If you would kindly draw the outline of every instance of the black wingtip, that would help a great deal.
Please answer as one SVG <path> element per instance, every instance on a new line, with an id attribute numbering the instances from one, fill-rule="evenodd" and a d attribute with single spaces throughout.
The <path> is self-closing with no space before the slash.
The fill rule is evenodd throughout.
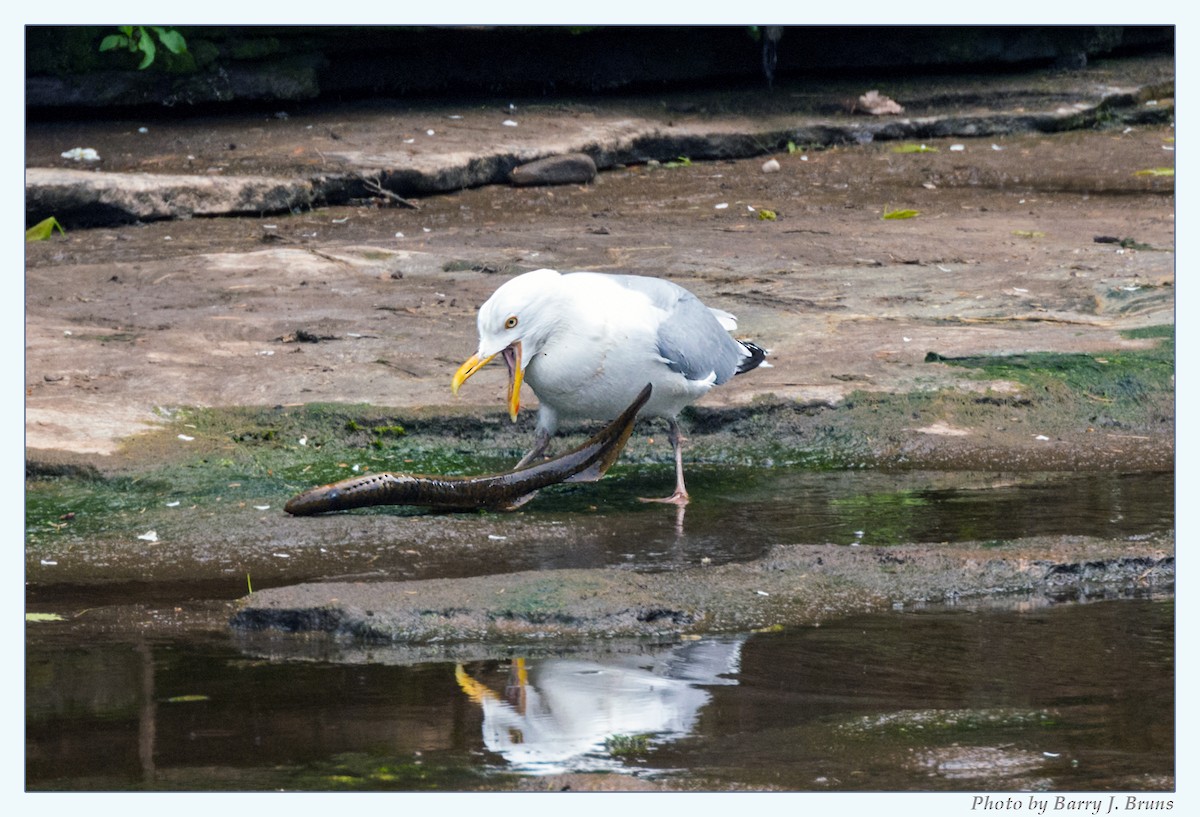
<path id="1" fill-rule="evenodd" d="M 749 356 L 740 362 L 735 374 L 741 374 L 752 370 L 760 366 L 766 360 L 766 354 L 765 350 L 753 343 L 748 341 L 738 341 L 749 352 Z"/>

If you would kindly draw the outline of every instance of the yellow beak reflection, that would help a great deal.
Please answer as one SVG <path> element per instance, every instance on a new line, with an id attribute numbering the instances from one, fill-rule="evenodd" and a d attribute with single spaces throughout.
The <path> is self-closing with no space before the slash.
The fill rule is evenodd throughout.
<path id="1" fill-rule="evenodd" d="M 520 403 L 519 398 L 520 388 L 523 382 L 523 371 L 521 367 L 521 345 L 519 341 L 500 352 L 509 370 L 509 380 L 507 400 L 510 417 L 515 422 L 517 418 Z M 459 389 L 464 382 L 494 358 L 495 354 L 482 358 L 477 354 L 472 356 L 461 365 L 452 378 L 451 387 L 452 393 L 456 395 Z"/>

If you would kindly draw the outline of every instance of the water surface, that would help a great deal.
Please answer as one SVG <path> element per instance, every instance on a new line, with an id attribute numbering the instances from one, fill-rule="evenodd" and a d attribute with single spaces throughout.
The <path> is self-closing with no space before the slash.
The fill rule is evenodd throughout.
<path id="1" fill-rule="evenodd" d="M 495 790 L 560 773 L 587 772 L 715 789 L 854 790 L 1165 790 L 1174 786 L 1174 602 L 1160 597 L 1054 604 L 1042 599 L 1004 598 L 967 606 L 898 610 L 776 632 L 699 640 L 486 646 L 456 664 L 443 651 L 372 645 L 355 649 L 313 638 L 185 631 L 172 638 L 141 635 L 133 624 L 87 629 L 50 622 L 26 625 L 26 782 L 30 790 L 295 789 Z M 658 570 L 757 558 L 776 544 L 833 543 L 867 548 L 1074 534 L 1117 539 L 1170 531 L 1174 526 L 1173 474 L 1001 474 L 763 471 L 698 466 L 689 485 L 700 497 L 681 518 L 671 509 L 639 503 L 636 496 L 654 493 L 663 471 L 631 469 L 588 490 L 563 485 L 517 516 L 465 515 L 426 521 L 423 543 L 370 542 L 370 531 L 417 520 L 350 519 L 353 543 L 317 542 L 338 561 L 305 563 L 295 551 L 293 580 L 319 580 L 330 571 L 370 565 L 380 579 L 451 577 L 559 567 L 619 567 Z M 129 612 L 104 621 L 171 620 L 174 607 L 242 595 L 246 586 L 239 580 L 29 585 L 27 609 L 65 613 L 79 621 L 110 605 Z M 443 541 L 486 542 L 491 532 L 508 534 L 501 547 L 446 547 Z M 395 561 L 405 548 L 421 548 L 420 560 Z"/>
<path id="2" fill-rule="evenodd" d="M 283 660 L 239 647 L 238 639 L 144 641 L 117 638 L 84 645 L 35 644 L 29 648 L 27 694 L 27 784 L 30 789 L 139 789 L 470 790 L 514 787 L 515 777 L 584 771 L 683 780 L 713 788 L 809 790 L 1160 790 L 1174 787 L 1174 602 L 1167 600 L 1124 600 L 992 609 L 941 609 L 875 614 L 785 632 L 673 643 L 604 645 L 556 654 L 547 651 L 458 664 L 441 661 L 412 664 L 401 648 L 372 649 L 370 664 Z"/>

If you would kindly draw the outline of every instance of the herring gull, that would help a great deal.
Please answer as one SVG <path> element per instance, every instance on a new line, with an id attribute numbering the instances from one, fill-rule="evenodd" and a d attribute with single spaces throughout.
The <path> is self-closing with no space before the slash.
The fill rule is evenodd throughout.
<path id="1" fill-rule="evenodd" d="M 516 421 L 522 382 L 529 384 L 540 403 L 534 445 L 516 466 L 521 469 L 544 453 L 562 418 L 610 420 L 620 414 L 648 382 L 654 390 L 639 416 L 665 418 L 675 458 L 676 486 L 671 496 L 655 500 L 683 506 L 689 500 L 684 481 L 678 413 L 718 384 L 764 364 L 766 352 L 754 344 L 730 336 L 737 323 L 729 312 L 705 306 L 693 293 L 669 281 L 652 277 L 540 269 L 517 276 L 500 286 L 478 312 L 479 350 L 456 371 L 450 387 L 456 395 L 462 383 L 499 354 L 509 369 L 508 406 L 512 420 Z"/>

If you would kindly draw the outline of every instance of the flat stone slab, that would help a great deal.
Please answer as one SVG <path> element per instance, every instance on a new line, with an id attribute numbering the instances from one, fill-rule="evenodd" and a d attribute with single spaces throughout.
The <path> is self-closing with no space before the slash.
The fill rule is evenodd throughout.
<path id="1" fill-rule="evenodd" d="M 273 213 L 311 206 L 315 198 L 313 183 L 301 178 L 250 176 L 161 175 L 146 173 L 112 173 L 83 170 L 37 167 L 26 170 L 26 207 L 29 212 L 52 214 L 60 220 L 84 224 L 158 220 L 198 216 L 251 215 Z"/>
<path id="2" fill-rule="evenodd" d="M 1174 62 L 1169 58 L 1102 62 L 1077 71 L 888 82 L 884 92 L 905 106 L 904 116 L 855 115 L 854 102 L 868 87 L 829 80 L 756 93 L 678 93 L 604 100 L 565 100 L 550 105 L 528 104 L 511 109 L 467 104 L 452 113 L 440 107 L 399 106 L 383 113 L 344 106 L 269 119 L 226 117 L 219 126 L 189 124 L 186 117 L 140 129 L 119 122 L 79 134 L 88 144 L 64 144 L 54 122 L 27 125 L 26 219 L 30 222 L 82 212 L 98 221 L 108 207 L 111 220 L 178 218 L 202 215 L 287 212 L 313 201 L 336 204 L 369 194 L 364 178 L 400 196 L 428 195 L 509 182 L 515 167 L 582 153 L 600 170 L 652 161 L 748 158 L 799 146 L 853 145 L 885 140 L 995 137 L 1028 132 L 1057 132 L 1115 122 L 1169 121 L 1173 111 Z M 77 147 L 99 151 L 98 170 L 129 175 L 109 178 L 82 171 L 64 176 L 42 170 L 64 166 L 63 153 Z M 75 202 L 64 188 L 73 183 L 81 187 Z M 117 186 L 129 187 L 129 195 L 117 195 Z"/>
<path id="3" fill-rule="evenodd" d="M 1174 584 L 1174 536 L 1158 536 L 1137 541 L 1054 537 L 1026 539 L 999 548 L 973 543 L 932 547 L 779 546 L 758 561 L 664 573 L 641 573 L 611 569 L 534 571 L 469 578 L 397 582 L 304 584 L 258 591 L 245 598 L 231 624 L 238 629 L 325 633 L 357 639 L 412 644 L 686 635 L 816 624 L 829 618 L 899 605 L 954 602 L 960 599 L 1025 594 L 1070 598 L 1172 591 Z"/>

